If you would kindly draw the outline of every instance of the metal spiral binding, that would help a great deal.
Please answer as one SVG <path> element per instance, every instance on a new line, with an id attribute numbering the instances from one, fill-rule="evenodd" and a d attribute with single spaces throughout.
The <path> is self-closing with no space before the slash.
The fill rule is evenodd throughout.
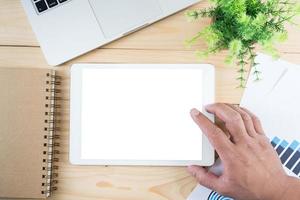
<path id="1" fill-rule="evenodd" d="M 43 162 L 43 167 L 42 169 L 44 172 L 42 176 L 43 181 L 41 187 L 41 193 L 47 197 L 55 190 L 58 188 L 55 185 L 59 182 L 55 179 L 59 175 L 57 174 L 58 166 L 55 164 L 60 160 L 56 156 L 61 152 L 56 148 L 61 145 L 57 142 L 60 137 L 57 133 L 60 129 L 57 125 L 61 122 L 57 118 L 60 114 L 57 110 L 62 107 L 57 103 L 62 98 L 57 96 L 62 91 L 58 89 L 57 90 L 57 86 L 61 85 L 61 77 L 56 75 L 54 71 L 46 74 L 46 82 L 47 88 L 45 89 L 46 95 L 45 101 L 46 99 L 45 110 L 46 110 L 44 124 L 45 122 L 44 133 L 44 145 L 43 143 L 44 148 L 43 155 L 44 155 Z"/>

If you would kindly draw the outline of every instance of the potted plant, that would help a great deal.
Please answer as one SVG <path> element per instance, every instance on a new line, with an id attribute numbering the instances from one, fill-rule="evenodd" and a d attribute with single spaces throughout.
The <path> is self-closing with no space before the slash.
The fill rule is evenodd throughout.
<path id="1" fill-rule="evenodd" d="M 260 78 L 260 72 L 255 61 L 256 54 L 255 50 L 256 44 L 261 45 L 263 50 L 270 54 L 274 57 L 278 57 L 278 53 L 273 43 L 286 41 L 288 34 L 284 25 L 286 21 L 294 25 L 293 18 L 300 14 L 300 6 L 299 1 L 287 0 L 210 0 L 213 3 L 212 7 L 199 10 L 191 10 L 186 13 L 189 19 L 194 20 L 205 17 L 208 17 L 212 19 L 211 24 L 204 28 L 192 38 L 185 42 L 190 46 L 194 44 L 201 38 L 205 40 L 207 44 L 207 48 L 196 52 L 197 56 L 202 59 L 223 50 L 228 50 L 228 54 L 225 60 L 226 63 L 231 64 L 235 63 L 239 66 L 238 73 L 239 87 L 244 87 L 246 79 L 246 66 L 249 65 L 254 68 L 254 73 L 258 81 Z"/>

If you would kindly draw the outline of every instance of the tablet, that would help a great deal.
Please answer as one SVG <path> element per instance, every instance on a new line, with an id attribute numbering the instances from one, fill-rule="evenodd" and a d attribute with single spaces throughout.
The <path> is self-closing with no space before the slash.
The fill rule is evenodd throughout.
<path id="1" fill-rule="evenodd" d="M 214 103 L 214 69 L 211 65 L 187 64 L 76 64 L 71 67 L 70 122 L 70 163 L 78 165 L 133 165 L 178 166 L 196 165 L 207 166 L 212 165 L 214 161 L 214 150 L 199 128 L 193 121 L 190 115 L 190 109 L 195 108 L 203 111 L 203 105 Z M 206 113 L 211 120 L 212 116 Z"/>

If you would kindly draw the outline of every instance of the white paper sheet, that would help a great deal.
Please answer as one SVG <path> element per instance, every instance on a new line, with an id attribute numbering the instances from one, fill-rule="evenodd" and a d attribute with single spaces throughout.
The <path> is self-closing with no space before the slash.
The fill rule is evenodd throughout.
<path id="1" fill-rule="evenodd" d="M 279 155 L 288 174 L 299 178 L 300 174 L 298 172 L 294 173 L 297 166 L 300 167 L 300 161 L 299 157 L 293 166 L 288 163 L 297 152 L 300 152 L 300 126 L 299 122 L 300 118 L 300 68 L 298 65 L 292 64 L 282 60 L 274 60 L 270 57 L 262 54 L 259 54 L 256 61 L 261 64 L 257 67 L 262 73 L 262 80 L 257 82 L 252 81 L 253 79 L 253 74 L 250 75 L 244 95 L 242 99 L 241 106 L 247 108 L 258 116 L 262 123 L 265 132 L 271 141 L 276 137 L 282 141 L 285 140 L 287 146 Z M 288 147 L 292 148 L 293 153 L 288 156 Z M 275 148 L 278 148 L 278 144 Z M 287 159 L 282 159 L 284 157 Z"/>

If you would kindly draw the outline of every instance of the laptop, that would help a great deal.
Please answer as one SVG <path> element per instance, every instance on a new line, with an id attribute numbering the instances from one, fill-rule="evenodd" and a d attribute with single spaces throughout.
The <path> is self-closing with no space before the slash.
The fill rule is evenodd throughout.
<path id="1" fill-rule="evenodd" d="M 200 0 L 108 0 L 21 0 L 30 22 L 39 42 L 43 52 L 49 65 L 56 66 L 85 53 L 133 32 L 198 2 Z"/>

